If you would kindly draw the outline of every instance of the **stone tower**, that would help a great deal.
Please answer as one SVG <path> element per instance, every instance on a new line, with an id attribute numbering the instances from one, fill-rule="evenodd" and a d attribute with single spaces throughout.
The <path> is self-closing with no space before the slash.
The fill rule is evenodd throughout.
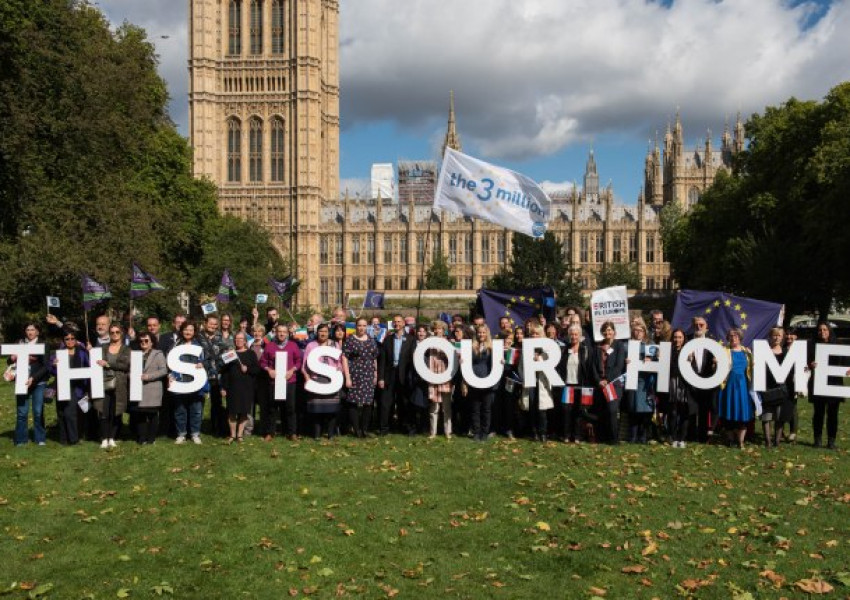
<path id="1" fill-rule="evenodd" d="M 446 133 L 442 147 L 442 152 L 440 158 L 442 161 L 442 157 L 445 153 L 445 149 L 448 147 L 459 152 L 462 152 L 462 147 L 459 134 L 457 133 L 453 89 L 450 93 L 450 103 L 447 127 Z"/>
<path id="2" fill-rule="evenodd" d="M 339 2 L 335 0 L 189 0 L 190 32 L 189 74 L 190 141 L 194 150 L 194 172 L 196 177 L 207 177 L 218 186 L 221 212 L 256 221 L 268 229 L 280 254 L 293 260 L 302 283 L 297 304 L 318 306 L 319 291 L 317 278 L 307 276 L 306 270 L 318 262 L 321 203 L 339 198 L 339 49 L 338 32 Z"/>

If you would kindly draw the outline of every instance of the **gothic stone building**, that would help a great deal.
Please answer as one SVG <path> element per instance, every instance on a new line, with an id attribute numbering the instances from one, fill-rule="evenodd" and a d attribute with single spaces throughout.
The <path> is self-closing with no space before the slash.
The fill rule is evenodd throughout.
<path id="1" fill-rule="evenodd" d="M 342 304 L 346 293 L 367 290 L 407 291 L 417 289 L 422 270 L 439 250 L 448 258 L 460 289 L 475 290 L 509 260 L 513 233 L 485 222 L 430 210 L 438 165 L 427 160 L 398 164 L 398 198 L 353 199 L 339 194 L 339 139 L 338 4 L 337 0 L 190 0 L 190 132 L 196 176 L 210 178 L 219 188 L 219 206 L 224 213 L 254 220 L 269 229 L 280 254 L 293 258 L 302 284 L 297 304 L 318 307 Z M 589 155 L 582 190 L 554 196 L 550 229 L 564 245 L 564 257 L 579 269 L 584 289 L 594 289 L 596 272 L 607 263 L 630 262 L 638 264 L 643 289 L 671 289 L 670 266 L 664 260 L 657 215 L 666 202 L 692 206 L 720 169 L 728 168 L 733 154 L 742 147 L 743 133 L 739 118 L 733 138 L 726 129 L 719 150 L 713 150 L 709 134 L 704 147 L 686 151 L 679 117 L 665 136 L 663 154 L 657 144 L 646 156 L 644 188 L 636 205 L 616 204 L 611 186 L 600 188 L 595 156 Z M 444 145 L 460 149 L 452 98 Z"/>

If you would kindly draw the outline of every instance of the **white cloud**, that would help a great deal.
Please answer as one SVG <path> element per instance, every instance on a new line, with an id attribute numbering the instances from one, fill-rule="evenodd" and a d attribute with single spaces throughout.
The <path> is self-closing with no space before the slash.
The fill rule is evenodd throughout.
<path id="1" fill-rule="evenodd" d="M 811 26 L 812 15 L 823 12 L 823 0 L 793 4 L 786 0 L 675 0 L 669 8 L 653 1 L 587 0 L 347 0 L 341 3 L 341 113 L 345 128 L 366 121 L 388 120 L 441 144 L 449 89 L 455 89 L 459 129 L 465 145 L 490 158 L 530 158 L 551 154 L 573 143 L 586 143 L 611 131 L 645 140 L 680 106 L 687 131 L 702 131 L 740 110 L 745 116 L 791 97 L 819 98 L 840 81 L 850 79 L 850 0 L 834 0 L 821 19 Z M 187 2 L 170 0 L 100 0 L 99 5 L 114 24 L 126 19 L 147 29 L 161 57 L 161 72 L 170 85 L 172 118 L 187 132 Z"/>
<path id="2" fill-rule="evenodd" d="M 345 123 L 389 118 L 402 126 L 429 131 L 443 128 L 447 91 L 454 88 L 460 129 L 466 143 L 472 142 L 485 156 L 519 158 L 551 154 L 576 141 L 584 142 L 607 132 L 632 132 L 642 138 L 659 127 L 678 104 L 691 130 L 702 130 L 741 110 L 745 115 L 793 96 L 816 99 L 850 75 L 850 37 L 839 32 L 850 30 L 850 2 L 836 1 L 816 24 L 806 29 L 816 5 L 812 2 L 792 6 L 781 0 L 716 1 L 712 0 L 679 0 L 667 8 L 656 3 L 613 0 L 464 0 L 408 0 L 401 5 L 394 0 L 360 0 L 342 5 L 342 110 Z"/>

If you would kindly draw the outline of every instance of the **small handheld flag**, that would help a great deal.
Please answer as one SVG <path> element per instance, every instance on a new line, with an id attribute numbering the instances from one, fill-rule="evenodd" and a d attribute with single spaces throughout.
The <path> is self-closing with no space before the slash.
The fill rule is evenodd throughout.
<path id="1" fill-rule="evenodd" d="M 48 309 L 55 308 L 59 308 L 60 306 L 60 299 L 57 297 L 47 296 L 46 301 Z"/>
<path id="2" fill-rule="evenodd" d="M 255 299 L 255 303 L 259 305 L 266 304 L 268 301 L 268 295 L 266 294 L 257 294 Z"/>
<path id="3" fill-rule="evenodd" d="M 202 311 L 204 316 L 217 312 L 217 307 L 215 303 L 207 303 L 202 305 Z"/>
<path id="4" fill-rule="evenodd" d="M 132 271 L 130 297 L 134 299 L 141 297 L 152 291 L 160 291 L 166 289 L 154 276 L 144 271 L 135 261 L 132 265 Z"/>
<path id="5" fill-rule="evenodd" d="M 238 360 L 237 352 L 233 349 L 225 352 L 220 356 L 224 364 L 228 364 L 237 360 Z"/>
<path id="6" fill-rule="evenodd" d="M 238 294 L 235 284 L 229 272 L 229 269 L 225 269 L 221 281 L 216 298 L 219 301 L 223 303 L 228 303 L 233 298 L 237 296 Z"/>
<path id="7" fill-rule="evenodd" d="M 111 293 L 106 286 L 97 282 L 88 275 L 84 274 L 82 276 L 83 306 L 86 313 L 97 304 L 112 297 Z"/>
<path id="8" fill-rule="evenodd" d="M 385 295 L 383 292 L 379 292 L 368 290 L 364 299 L 363 307 L 366 308 L 380 309 L 384 309 L 384 305 Z"/>

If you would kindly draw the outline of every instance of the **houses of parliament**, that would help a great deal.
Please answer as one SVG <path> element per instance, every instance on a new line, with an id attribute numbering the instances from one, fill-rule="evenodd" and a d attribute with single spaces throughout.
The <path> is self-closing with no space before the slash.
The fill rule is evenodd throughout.
<path id="1" fill-rule="evenodd" d="M 218 186 L 221 212 L 254 221 L 269 230 L 278 252 L 293 260 L 301 285 L 296 301 L 299 306 L 323 307 L 342 304 L 346 294 L 370 289 L 391 292 L 417 290 L 424 266 L 440 251 L 448 259 L 459 290 L 475 291 L 510 260 L 512 232 L 489 223 L 431 209 L 439 165 L 429 160 L 400 162 L 397 166 L 397 198 L 352 198 L 339 191 L 339 0 L 190 0 L 190 139 L 194 152 L 194 176 L 208 178 Z M 710 133 L 701 147 L 686 149 L 680 115 L 645 157 L 643 188 L 634 206 L 615 202 L 612 186 L 600 187 L 595 154 L 590 151 L 581 188 L 553 196 L 550 230 L 563 244 L 564 258 L 577 268 L 584 290 L 595 289 L 595 276 L 605 264 L 637 263 L 643 291 L 671 289 L 673 284 L 661 243 L 659 212 L 666 203 L 677 202 L 686 209 L 698 201 L 719 170 L 730 169 L 733 155 L 743 148 L 744 131 L 740 119 L 723 133 L 719 146 L 713 148 Z M 449 109 L 444 145 L 462 150 L 452 99 Z"/>

